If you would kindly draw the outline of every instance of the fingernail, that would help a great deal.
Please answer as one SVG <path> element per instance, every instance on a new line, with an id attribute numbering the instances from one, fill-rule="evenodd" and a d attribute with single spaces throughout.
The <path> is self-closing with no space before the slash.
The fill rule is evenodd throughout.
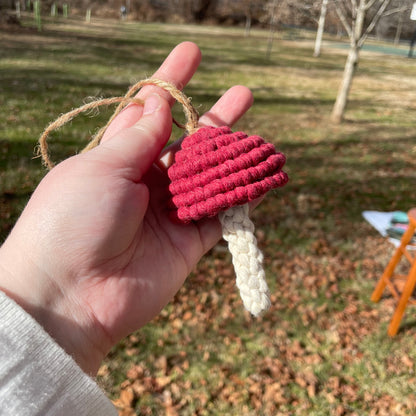
<path id="1" fill-rule="evenodd" d="M 144 106 L 143 115 L 149 115 L 153 113 L 159 109 L 161 104 L 161 97 L 154 93 L 152 94 L 146 98 Z"/>

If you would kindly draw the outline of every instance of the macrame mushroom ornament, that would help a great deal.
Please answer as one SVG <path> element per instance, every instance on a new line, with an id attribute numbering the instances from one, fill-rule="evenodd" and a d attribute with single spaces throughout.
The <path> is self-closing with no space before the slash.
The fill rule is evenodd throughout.
<path id="1" fill-rule="evenodd" d="M 284 155 L 276 151 L 272 143 L 266 143 L 260 136 L 248 136 L 241 132 L 232 132 L 229 127 L 201 127 L 192 134 L 184 138 L 179 151 L 175 155 L 175 161 L 168 171 L 171 182 L 169 189 L 173 196 L 172 201 L 176 218 L 184 223 L 218 215 L 223 231 L 223 237 L 227 242 L 233 258 L 233 263 L 236 274 L 236 283 L 245 307 L 253 316 L 258 316 L 270 307 L 269 292 L 262 263 L 264 258 L 258 247 L 254 232 L 254 226 L 248 215 L 249 211 L 248 203 L 262 196 L 270 190 L 285 185 L 288 179 L 287 174 L 281 170 L 285 162 Z"/>
<path id="2" fill-rule="evenodd" d="M 171 195 L 172 219 L 186 224 L 203 218 L 218 216 L 222 226 L 223 237 L 228 243 L 236 275 L 236 283 L 245 307 L 252 315 L 259 316 L 270 307 L 269 292 L 263 267 L 263 255 L 258 247 L 254 232 L 254 225 L 249 217 L 249 202 L 258 199 L 271 190 L 286 185 L 289 176 L 282 170 L 286 157 L 281 153 L 276 151 L 274 145 L 266 142 L 259 136 L 248 136 L 242 132 L 233 132 L 228 126 L 216 127 L 198 127 L 198 115 L 188 98 L 172 84 L 156 79 L 147 79 L 138 82 L 122 97 L 99 100 L 87 104 L 62 116 L 49 126 L 40 138 L 40 153 L 45 163 L 49 168 L 54 167 L 48 156 L 46 139 L 50 132 L 64 124 L 80 113 L 102 105 L 119 103 L 118 107 L 108 123 L 95 137 L 83 151 L 86 151 L 98 145 L 105 130 L 118 113 L 129 103 L 143 104 L 140 100 L 131 97 L 143 86 L 151 84 L 159 86 L 169 92 L 183 107 L 187 120 L 184 127 L 188 135 L 183 139 L 180 150 L 176 153 L 174 163 L 168 168 L 168 175 L 171 181 L 169 188 Z"/>

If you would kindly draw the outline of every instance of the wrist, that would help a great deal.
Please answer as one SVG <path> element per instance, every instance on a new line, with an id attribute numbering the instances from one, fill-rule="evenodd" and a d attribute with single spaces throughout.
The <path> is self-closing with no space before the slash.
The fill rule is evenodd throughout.
<path id="1" fill-rule="evenodd" d="M 102 345 L 112 345 L 106 343 L 94 344 L 93 340 L 102 338 L 102 333 L 95 323 L 93 316 L 88 316 L 80 305 L 73 299 L 65 288 L 59 287 L 45 272 L 40 269 L 23 248 L 18 246 L 15 241 L 9 244 L 7 240 L 0 248 L 0 289 L 35 319 L 45 330 L 77 363 L 87 374 L 95 375 L 107 351 L 103 349 Z"/>

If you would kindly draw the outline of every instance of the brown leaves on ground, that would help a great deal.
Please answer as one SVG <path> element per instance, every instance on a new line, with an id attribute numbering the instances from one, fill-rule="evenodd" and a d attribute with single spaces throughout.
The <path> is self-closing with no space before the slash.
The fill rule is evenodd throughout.
<path id="1" fill-rule="evenodd" d="M 414 358 L 410 351 L 403 354 L 394 352 L 377 362 L 377 349 L 373 353 L 362 343 L 381 331 L 382 322 L 388 322 L 395 304 L 390 298 L 383 300 L 383 309 L 367 301 L 387 256 L 379 247 L 376 238 L 365 241 L 366 249 L 374 252 L 362 261 L 345 256 L 333 247 L 328 239 L 323 236 L 311 244 L 311 254 L 295 254 L 269 253 L 276 245 L 264 240 L 265 236 L 259 235 L 260 244 L 264 244 L 265 264 L 269 276 L 278 275 L 277 287 L 272 287 L 272 308 L 262 319 L 253 319 L 243 311 L 241 301 L 235 287 L 234 274 L 228 254 L 222 245 L 215 248 L 211 256 L 204 258 L 192 276 L 178 294 L 175 299 L 147 329 L 151 338 L 152 328 L 164 329 L 156 341 L 158 352 L 146 348 L 146 340 L 134 333 L 123 348 L 129 363 L 114 403 L 122 416 L 161 414 L 169 416 L 184 415 L 312 415 L 325 414 L 338 416 L 349 415 L 398 416 L 416 412 L 414 397 L 402 391 L 407 382 L 395 386 L 388 378 L 396 375 L 402 378 L 415 373 Z M 416 388 L 416 376 L 408 377 L 408 388 Z M 362 279 L 356 282 L 358 268 Z"/>

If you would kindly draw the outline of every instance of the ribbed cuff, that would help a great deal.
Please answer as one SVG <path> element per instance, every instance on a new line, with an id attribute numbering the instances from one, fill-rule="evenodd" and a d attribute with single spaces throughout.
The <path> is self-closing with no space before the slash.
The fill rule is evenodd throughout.
<path id="1" fill-rule="evenodd" d="M 85 374 L 72 358 L 64 351 L 34 319 L 19 306 L 2 292 L 0 292 L 0 399 L 1 407 L 0 414 L 19 416 L 30 416 L 35 415 L 50 416 L 54 415 L 65 416 L 117 416 L 117 411 L 92 378 Z"/>

